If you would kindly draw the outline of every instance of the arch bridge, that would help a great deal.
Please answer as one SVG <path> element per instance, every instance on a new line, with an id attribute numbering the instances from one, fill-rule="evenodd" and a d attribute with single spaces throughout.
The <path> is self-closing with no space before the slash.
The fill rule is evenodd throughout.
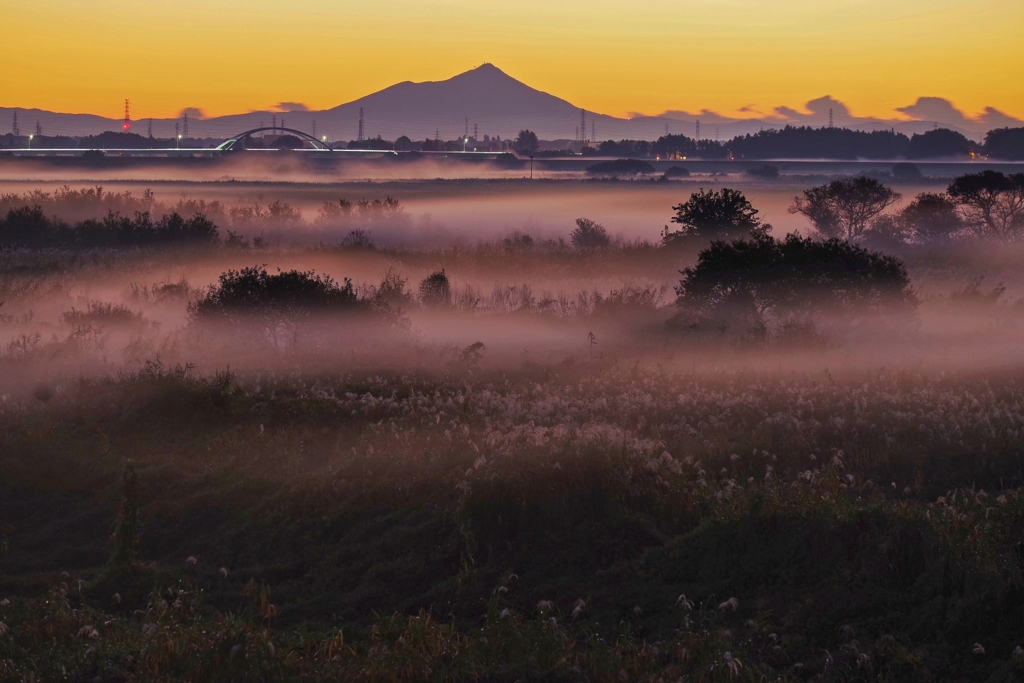
<path id="1" fill-rule="evenodd" d="M 245 131 L 230 138 L 216 148 L 217 151 L 225 152 L 235 150 L 237 145 L 248 137 L 254 134 L 267 131 L 282 134 L 289 134 L 312 144 L 313 148 L 320 151 L 333 151 L 331 147 L 322 141 L 305 132 L 293 129 L 278 127 L 261 127 Z M 238 149 L 243 149 L 243 147 L 238 147 Z"/>

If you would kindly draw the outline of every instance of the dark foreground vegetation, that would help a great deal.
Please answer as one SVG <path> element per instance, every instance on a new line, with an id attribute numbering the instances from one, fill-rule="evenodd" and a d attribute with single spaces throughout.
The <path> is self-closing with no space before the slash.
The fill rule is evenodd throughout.
<path id="1" fill-rule="evenodd" d="M 1024 675 L 1024 563 L 1021 552 L 1024 505 L 1020 437 L 1024 424 L 1017 375 L 931 378 L 898 373 L 830 377 L 681 373 L 586 364 L 488 372 L 457 365 L 441 372 L 246 379 L 224 374 L 206 379 L 156 365 L 118 379 L 37 387 L 35 398 L 0 406 L 0 523 L 0 676 L 5 680 L 645 680 L 1006 681 Z"/>

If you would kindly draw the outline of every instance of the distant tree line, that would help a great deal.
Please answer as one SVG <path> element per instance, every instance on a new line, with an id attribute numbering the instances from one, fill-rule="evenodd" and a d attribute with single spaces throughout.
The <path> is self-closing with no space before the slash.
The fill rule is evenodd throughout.
<path id="1" fill-rule="evenodd" d="M 154 220 L 148 212 L 138 212 L 131 218 L 112 212 L 101 220 L 86 220 L 71 224 L 46 215 L 39 206 L 24 206 L 8 210 L 6 217 L 0 219 L 0 248 L 115 248 L 166 245 L 207 245 L 221 242 L 217 226 L 201 214 L 186 219 L 177 213 L 168 214 Z M 240 242 L 240 238 L 229 231 L 228 243 Z"/>
<path id="2" fill-rule="evenodd" d="M 723 142 L 704 139 L 698 140 L 682 135 L 666 135 L 653 142 L 627 140 L 603 142 L 596 148 L 598 154 L 627 157 L 691 157 L 709 159 L 821 158 L 840 159 L 868 158 L 875 159 L 927 159 L 951 157 L 966 157 L 972 154 L 986 155 L 993 159 L 1024 160 L 1024 128 L 1006 128 L 989 131 L 983 144 L 974 143 L 959 132 L 941 128 L 910 136 L 892 131 L 859 131 L 842 128 L 787 127 L 776 130 L 767 130 L 734 138 Z"/>

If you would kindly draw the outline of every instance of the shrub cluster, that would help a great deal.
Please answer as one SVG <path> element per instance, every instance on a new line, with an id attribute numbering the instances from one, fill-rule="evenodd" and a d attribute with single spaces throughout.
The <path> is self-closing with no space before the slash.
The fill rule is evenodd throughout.
<path id="1" fill-rule="evenodd" d="M 148 212 L 138 212 L 131 218 L 112 212 L 101 220 L 86 220 L 72 224 L 46 216 L 38 205 L 10 209 L 4 219 L 0 219 L 0 248 L 113 248 L 164 245 L 206 245 L 219 243 L 217 226 L 203 215 L 184 218 L 176 212 L 154 220 Z"/>

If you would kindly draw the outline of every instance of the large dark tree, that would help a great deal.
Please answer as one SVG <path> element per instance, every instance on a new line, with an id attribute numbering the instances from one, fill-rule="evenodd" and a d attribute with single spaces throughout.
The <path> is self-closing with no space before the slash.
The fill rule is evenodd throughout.
<path id="1" fill-rule="evenodd" d="M 838 179 L 826 184 L 805 190 L 802 196 L 796 196 L 789 212 L 805 215 L 824 237 L 856 240 L 864 235 L 873 220 L 889 207 L 900 200 L 901 195 L 873 178 L 860 176 Z"/>
<path id="2" fill-rule="evenodd" d="M 513 145 L 513 147 L 519 154 L 530 157 L 534 156 L 539 148 L 539 141 L 535 133 L 529 130 L 521 130 L 518 135 Z"/>
<path id="3" fill-rule="evenodd" d="M 985 151 L 993 158 L 1012 160 L 1024 160 L 1024 127 L 1018 128 L 1003 128 L 991 130 L 986 134 L 985 143 Z"/>
<path id="4" fill-rule="evenodd" d="M 687 201 L 672 207 L 676 214 L 670 221 L 681 226 L 680 230 L 672 231 L 666 226 L 663 236 L 664 243 L 668 245 L 677 244 L 694 240 L 729 239 L 739 237 L 754 231 L 768 233 L 772 227 L 757 217 L 758 212 L 740 191 L 727 188 L 718 191 L 712 190 L 706 191 L 702 188 L 699 192 L 693 193 Z"/>
<path id="5" fill-rule="evenodd" d="M 899 213 L 896 219 L 915 240 L 925 243 L 947 242 L 957 237 L 963 231 L 964 223 L 958 211 L 956 203 L 946 194 L 928 193 L 921 193 Z"/>
<path id="6" fill-rule="evenodd" d="M 908 153 L 909 157 L 918 159 L 929 158 L 956 157 L 967 157 L 976 145 L 960 132 L 941 128 L 928 131 L 921 134 L 915 134 L 911 137 Z"/>
<path id="7" fill-rule="evenodd" d="M 997 171 L 987 170 L 978 173 L 963 175 L 954 180 L 947 190 L 948 195 L 957 202 L 964 214 L 968 225 L 979 237 L 1001 240 L 1014 240 L 1024 235 L 1024 172 L 1007 176 Z"/>
<path id="8" fill-rule="evenodd" d="M 795 318 L 851 316 L 897 310 L 912 310 L 917 304 L 904 264 L 897 258 L 866 250 L 847 241 L 836 239 L 820 241 L 793 235 L 780 240 L 764 234 L 755 234 L 749 238 L 730 242 L 716 241 L 700 253 L 697 264 L 682 271 L 683 278 L 676 289 L 680 314 L 673 320 L 686 325 L 735 325 L 743 329 L 752 324 L 767 324 Z"/>

